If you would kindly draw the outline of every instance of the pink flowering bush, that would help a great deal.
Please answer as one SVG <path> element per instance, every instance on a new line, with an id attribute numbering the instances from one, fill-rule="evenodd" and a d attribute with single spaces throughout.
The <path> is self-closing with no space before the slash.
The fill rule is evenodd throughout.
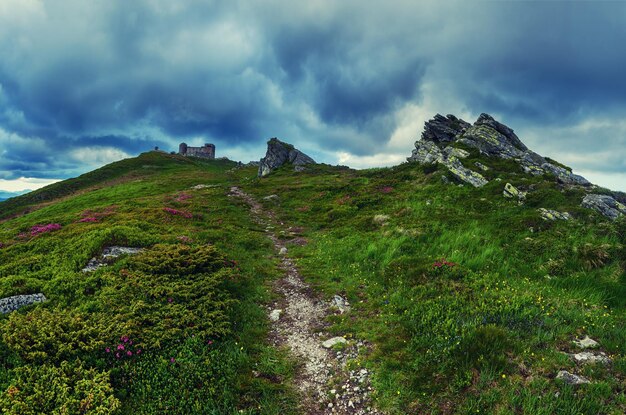
<path id="1" fill-rule="evenodd" d="M 106 347 L 104 350 L 106 354 L 117 360 L 130 358 L 134 356 L 138 356 L 142 354 L 142 349 L 133 344 L 133 340 L 131 340 L 129 336 L 124 335 L 120 337 L 120 341 L 115 345 L 110 347 Z"/>
<path id="2" fill-rule="evenodd" d="M 175 209 L 167 207 L 164 207 L 163 210 L 167 213 L 171 215 L 177 216 L 181 216 L 188 219 L 193 217 L 193 214 L 189 212 Z"/>
<path id="3" fill-rule="evenodd" d="M 56 223 L 50 223 L 52 224 L 40 225 L 35 225 L 31 227 L 30 231 L 30 235 L 32 236 L 36 236 L 40 234 L 47 233 L 61 229 L 62 227 L 60 224 Z"/>
<path id="4" fill-rule="evenodd" d="M 183 202 L 188 200 L 192 198 L 193 196 L 189 194 L 185 193 L 180 193 L 175 199 L 176 202 Z"/>
<path id="5" fill-rule="evenodd" d="M 393 187 L 391 186 L 385 186 L 380 189 L 381 194 L 382 193 L 387 194 L 392 192 L 393 191 Z"/>
<path id="6" fill-rule="evenodd" d="M 94 217 L 85 217 L 77 221 L 80 223 L 94 223 L 99 222 L 98 218 Z"/>
<path id="7" fill-rule="evenodd" d="M 444 277 L 450 279 L 461 279 L 463 276 L 463 272 L 461 268 L 455 263 L 443 258 L 435 261 L 432 265 L 431 270 L 431 275 L 437 277 Z"/>

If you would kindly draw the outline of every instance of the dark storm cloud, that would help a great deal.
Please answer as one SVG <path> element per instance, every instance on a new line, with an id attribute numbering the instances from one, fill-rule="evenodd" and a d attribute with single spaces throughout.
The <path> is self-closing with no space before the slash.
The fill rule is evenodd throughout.
<path id="1" fill-rule="evenodd" d="M 11 178 L 22 176 L 65 177 L 110 160 L 158 146 L 173 150 L 179 141 L 218 143 L 222 155 L 240 148 L 256 149 L 254 157 L 262 156 L 264 140 L 276 135 L 303 147 L 323 161 L 336 162 L 340 151 L 360 157 L 387 151 L 408 153 L 424 119 L 433 113 L 461 111 L 472 116 L 489 111 L 513 127 L 532 146 L 558 157 L 560 147 L 574 160 L 600 145 L 626 158 L 623 140 L 626 128 L 615 123 L 626 112 L 626 54 L 619 53 L 626 40 L 626 5 L 618 2 L 411 2 L 315 1 L 303 3 L 281 1 L 192 1 L 181 3 L 156 0 L 89 2 L 74 0 L 5 0 L 0 7 L 0 146 L 0 177 Z M 624 173 L 624 164 L 582 163 L 581 167 Z M 416 124 L 415 130 L 394 140 L 394 134 Z M 598 122 L 601 131 L 580 127 Z M 549 145 L 541 131 L 552 133 Z"/>

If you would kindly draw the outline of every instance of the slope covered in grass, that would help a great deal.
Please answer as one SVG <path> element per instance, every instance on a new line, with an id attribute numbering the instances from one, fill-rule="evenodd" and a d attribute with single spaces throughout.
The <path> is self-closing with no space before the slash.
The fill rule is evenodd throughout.
<path id="1" fill-rule="evenodd" d="M 392 413 L 438 413 L 555 414 L 593 413 L 620 414 L 626 411 L 625 383 L 626 311 L 626 221 L 611 223 L 589 210 L 580 208 L 581 191 L 559 185 L 550 178 L 526 175 L 516 163 L 484 157 L 480 160 L 493 169 L 485 174 L 491 183 L 479 189 L 441 181 L 449 173 L 443 168 L 406 164 L 392 168 L 356 172 L 335 169 L 298 174 L 285 170 L 248 188 L 260 198 L 272 193 L 280 196 L 265 203 L 280 213 L 281 220 L 301 228 L 309 244 L 293 247 L 291 253 L 300 256 L 299 264 L 311 281 L 327 294 L 344 293 L 353 305 L 352 312 L 337 316 L 333 322 L 335 331 L 368 340 L 375 346 L 369 356 L 353 361 L 354 365 L 366 365 L 375 373 L 376 399 L 380 407 Z M 612 362 L 608 365 L 577 365 L 567 353 L 580 353 L 572 341 L 587 335 L 597 340 Z M 587 377 L 592 384 L 572 387 L 554 378 L 561 369 Z M 546 221 L 540 217 L 539 207 L 571 212 L 574 221 Z M 506 182 L 529 191 L 525 204 L 503 197 L 502 192 Z"/>
<path id="2" fill-rule="evenodd" d="M 611 222 L 580 206 L 582 190 L 560 185 L 549 177 L 528 175 L 514 162 L 472 154 L 463 163 L 480 162 L 492 168 L 484 174 L 490 183 L 480 189 L 456 184 L 445 168 L 408 163 L 393 168 L 358 171 L 319 165 L 299 173 L 283 168 L 260 180 L 256 169 L 225 161 L 206 162 L 152 153 L 120 163 L 115 176 L 93 176 L 70 192 L 58 183 L 58 197 L 30 212 L 4 221 L 0 228 L 0 297 L 43 292 L 49 300 L 0 317 L 0 407 L 7 413 L 49 412 L 64 407 L 67 413 L 96 413 L 96 408 L 109 408 L 104 413 L 297 413 L 290 381 L 293 368 L 284 352 L 266 345 L 267 323 L 264 305 L 272 298 L 267 284 L 279 273 L 271 244 L 242 201 L 228 196 L 230 186 L 239 186 L 273 211 L 284 228 L 275 230 L 276 235 L 300 235 L 288 248 L 302 274 L 324 296 L 345 295 L 353 308 L 330 319 L 332 333 L 366 341 L 370 350 L 348 364 L 371 369 L 375 404 L 386 413 L 619 414 L 626 412 L 626 329 L 626 221 Z M 80 272 L 87 261 L 111 245 L 142 247 L 144 251 L 87 274 Z M 611 364 L 577 364 L 568 353 L 580 352 L 572 341 L 587 335 L 598 341 Z M 555 378 L 560 369 L 586 377 L 591 383 L 573 387 Z M 523 205 L 501 195 L 506 182 L 529 192 Z M 546 221 L 538 211 L 540 207 L 572 213 L 571 221 Z M 5 218 L 32 204 L 25 198 L 20 205 L 0 204 Z M 32 233 L 36 224 L 48 231 Z"/>
<path id="3" fill-rule="evenodd" d="M 272 248 L 248 217 L 246 208 L 228 201 L 228 182 L 238 180 L 237 173 L 228 173 L 237 163 L 222 161 L 203 161 L 150 153 L 100 169 L 100 173 L 84 175 L 79 190 L 71 180 L 68 186 L 77 191 L 70 195 L 61 183 L 52 188 L 63 197 L 22 216 L 4 222 L 0 229 L 0 298 L 42 291 L 49 301 L 0 316 L 0 380 L 2 413 L 18 414 L 37 413 L 182 413 L 257 413 L 260 405 L 268 413 L 289 413 L 292 406 L 287 388 L 271 379 L 287 378 L 291 369 L 278 352 L 264 345 L 265 318 L 261 305 L 268 295 L 264 285 L 276 272 L 268 254 Z M 109 246 L 141 247 L 145 250 L 90 273 L 80 272 L 87 262 Z M 252 376 L 252 368 L 266 375 L 262 378 Z M 109 178 L 106 172 L 118 172 Z"/>

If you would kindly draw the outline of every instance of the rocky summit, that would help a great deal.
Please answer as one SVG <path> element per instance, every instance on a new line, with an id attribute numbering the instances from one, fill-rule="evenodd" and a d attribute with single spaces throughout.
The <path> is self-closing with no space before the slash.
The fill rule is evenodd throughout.
<path id="1" fill-rule="evenodd" d="M 552 162 L 527 148 L 511 128 L 497 121 L 490 115 L 482 113 L 473 125 L 452 115 L 443 116 L 438 114 L 432 119 L 426 122 L 422 137 L 415 144 L 415 148 L 408 160 L 423 163 L 440 163 L 447 167 L 457 179 L 477 187 L 485 185 L 488 181 L 483 175 L 463 165 L 459 159 L 465 158 L 469 154 L 464 149 L 475 149 L 485 156 L 514 160 L 518 162 L 525 172 L 534 175 L 550 174 L 555 176 L 558 181 L 565 184 L 589 186 L 590 182 L 581 176 L 574 174 L 568 169 Z"/>
<path id="2" fill-rule="evenodd" d="M 615 220 L 626 213 L 626 194 L 600 189 L 581 176 L 573 173 L 570 169 L 550 159 L 545 158 L 529 149 L 515 133 L 513 129 L 501 123 L 488 114 L 482 113 L 473 125 L 453 115 L 444 116 L 439 113 L 426 123 L 420 140 L 416 141 L 411 156 L 406 160 L 423 164 L 442 164 L 457 182 L 470 184 L 475 187 L 485 186 L 493 179 L 500 180 L 488 165 L 498 160 L 508 160 L 516 162 L 520 168 L 520 172 L 535 176 L 545 176 L 547 180 L 558 183 L 563 189 L 578 189 L 585 194 L 580 203 L 581 207 L 594 210 L 607 218 Z M 507 182 L 503 192 L 505 197 L 518 199 L 523 204 L 526 194 Z M 550 210 L 544 208 L 540 211 L 543 218 L 547 220 L 569 220 L 571 215 Z M 469 162 L 479 156 L 482 162 Z"/>
<path id="3" fill-rule="evenodd" d="M 305 165 L 317 163 L 310 157 L 298 150 L 292 145 L 281 141 L 276 138 L 273 138 L 268 141 L 266 155 L 260 161 L 258 173 L 258 177 L 264 177 L 268 175 L 274 170 L 286 164 L 292 164 L 295 170 L 299 171 L 303 170 Z"/>

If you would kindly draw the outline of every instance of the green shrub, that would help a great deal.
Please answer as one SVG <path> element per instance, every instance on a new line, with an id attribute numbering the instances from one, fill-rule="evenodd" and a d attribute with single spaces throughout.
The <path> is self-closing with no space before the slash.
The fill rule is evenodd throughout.
<path id="1" fill-rule="evenodd" d="M 105 340 L 110 334 L 110 328 L 106 317 L 94 315 L 88 316 L 72 310 L 50 309 L 39 307 L 25 314 L 13 312 L 2 326 L 2 339 L 11 350 L 15 352 L 26 361 L 41 363 L 46 362 L 58 362 L 85 353 L 93 352 L 105 344 Z"/>
<path id="2" fill-rule="evenodd" d="M 15 378 L 11 385 L 0 396 L 0 411 L 7 415 L 35 415 L 42 414 L 61 415 L 65 414 L 106 415 L 115 413 L 120 406 L 119 400 L 113 396 L 113 390 L 110 384 L 109 373 L 84 368 L 81 361 L 71 364 L 64 361 L 59 368 L 51 365 L 35 366 L 25 366 L 15 370 Z"/>
<path id="3" fill-rule="evenodd" d="M 231 264 L 212 246 L 191 246 L 179 244 L 175 245 L 157 245 L 143 253 L 129 259 L 129 268 L 120 270 L 117 274 L 108 274 L 109 284 L 102 289 L 97 298 L 101 312 L 109 314 L 118 321 L 127 323 L 128 329 L 124 334 L 138 339 L 143 347 L 152 348 L 161 347 L 169 342 L 177 341 L 182 337 L 197 335 L 207 339 L 227 335 L 230 331 L 228 312 L 234 301 L 225 287 L 227 281 L 233 278 Z"/>

